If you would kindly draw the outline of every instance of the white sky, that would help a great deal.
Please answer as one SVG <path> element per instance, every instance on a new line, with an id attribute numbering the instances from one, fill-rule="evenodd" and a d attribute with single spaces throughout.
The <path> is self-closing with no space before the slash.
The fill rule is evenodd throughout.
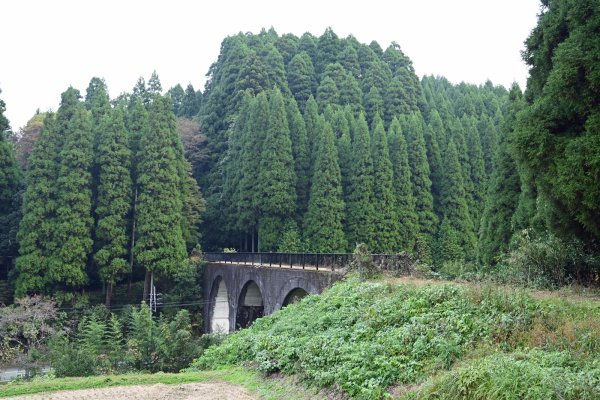
<path id="1" fill-rule="evenodd" d="M 519 57 L 523 42 L 536 23 L 540 0 L 371 0 L 367 1 L 311 0 L 227 0 L 205 1 L 181 0 L 156 1 L 120 0 L 3 0 L 0 9 L 0 49 L 2 56 L 0 63 L 0 96 L 6 103 L 7 115 L 14 130 L 24 125 L 37 109 L 57 109 L 61 94 L 70 84 L 84 93 L 92 76 L 105 77 L 112 98 L 124 91 L 130 91 L 139 76 L 149 77 L 153 70 L 157 70 L 164 90 L 179 83 L 203 89 L 207 70 L 217 58 L 222 38 L 241 31 L 258 33 L 261 28 L 273 26 L 280 35 L 289 32 L 299 36 L 308 31 L 319 37 L 329 25 L 342 38 L 352 33 L 360 42 L 369 43 L 376 39 L 384 49 L 394 40 L 412 60 L 419 78 L 426 74 L 443 75 L 456 84 L 461 81 L 479 84 L 490 78 L 494 83 L 508 86 L 515 80 L 524 88 L 528 70 Z"/>

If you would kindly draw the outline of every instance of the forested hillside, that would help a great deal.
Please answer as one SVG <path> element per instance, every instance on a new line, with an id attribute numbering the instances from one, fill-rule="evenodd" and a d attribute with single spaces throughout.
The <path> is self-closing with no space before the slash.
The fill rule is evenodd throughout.
<path id="1" fill-rule="evenodd" d="M 218 60 L 210 69 L 199 116 L 203 132 L 208 138 L 209 156 L 197 171 L 208 203 L 204 227 L 206 248 L 232 247 L 249 251 L 349 252 L 359 243 L 366 243 L 371 251 L 381 253 L 407 251 L 423 261 L 441 263 L 450 260 L 476 260 L 477 238 L 483 215 L 487 184 L 494 169 L 494 157 L 505 128 L 505 116 L 510 109 L 508 91 L 489 82 L 480 87 L 466 84 L 453 85 L 443 78 L 426 77 L 420 82 L 409 59 L 395 42 L 384 50 L 377 43 L 361 44 L 354 37 L 340 38 L 330 28 L 319 37 L 306 33 L 301 38 L 288 34 L 280 36 L 272 30 L 255 34 L 240 34 L 224 39 Z"/>
<path id="2" fill-rule="evenodd" d="M 35 292 L 68 293 L 102 281 L 109 289 L 128 275 L 146 276 L 146 290 L 153 270 L 166 277 L 177 271 L 191 249 L 200 243 L 203 250 L 310 252 L 351 252 L 361 242 L 373 253 L 407 253 L 411 258 L 450 277 L 465 272 L 498 272 L 520 283 L 557 287 L 575 279 L 586 282 L 597 280 L 599 267 L 600 185 L 598 11 L 593 0 L 544 2 L 538 24 L 525 43 L 524 60 L 531 68 L 526 92 L 514 84 L 509 89 L 492 84 L 453 84 L 443 77 L 417 77 L 410 59 L 395 42 L 384 50 L 376 41 L 365 45 L 352 36 L 340 38 L 329 28 L 321 36 L 280 34 L 271 29 L 224 38 L 217 61 L 210 67 L 204 92 L 176 84 L 164 94 L 158 76 L 138 80 L 131 93 L 123 93 L 111 100 L 104 80 L 93 77 L 83 102 L 77 89 L 68 88 L 56 113 L 37 113 L 21 131 L 11 134 L 0 102 L 0 278 L 12 281 L 18 295 Z"/>

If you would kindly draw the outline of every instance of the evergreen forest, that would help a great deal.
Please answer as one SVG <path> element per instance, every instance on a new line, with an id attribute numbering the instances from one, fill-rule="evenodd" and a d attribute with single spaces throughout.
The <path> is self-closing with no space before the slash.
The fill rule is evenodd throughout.
<path id="1" fill-rule="evenodd" d="M 130 92 L 110 98 L 105 80 L 93 77 L 84 95 L 70 86 L 62 95 L 59 109 L 35 114 L 26 126 L 13 133 L 0 105 L 0 255 L 2 288 L 14 290 L 16 297 L 35 293 L 56 294 L 67 300 L 88 287 L 104 286 L 108 305 L 114 285 L 130 280 L 145 279 L 145 295 L 153 277 L 172 277 L 188 263 L 192 249 L 207 251 L 348 253 L 363 243 L 371 253 L 404 253 L 429 269 L 451 276 L 463 271 L 520 274 L 523 280 L 553 287 L 574 281 L 591 282 L 597 279 L 600 226 L 600 133 L 597 14 L 592 1 L 571 2 L 544 2 L 538 25 L 527 39 L 523 59 L 531 69 L 525 92 L 515 83 L 509 89 L 488 81 L 483 84 L 453 83 L 440 76 L 417 77 L 410 59 L 394 41 L 385 50 L 377 42 L 361 43 L 353 36 L 342 38 L 329 28 L 319 36 L 279 34 L 273 29 L 233 35 L 223 39 L 218 59 L 210 66 L 204 91 L 178 85 L 164 91 L 156 72 L 146 81 L 141 77 Z"/>

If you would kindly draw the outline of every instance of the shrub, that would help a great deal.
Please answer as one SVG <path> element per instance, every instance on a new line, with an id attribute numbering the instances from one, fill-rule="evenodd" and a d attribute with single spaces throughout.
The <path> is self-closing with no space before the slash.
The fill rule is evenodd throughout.
<path id="1" fill-rule="evenodd" d="M 7 363 L 26 356 L 35 352 L 46 345 L 48 340 L 56 331 L 52 324 L 59 318 L 58 309 L 55 302 L 44 298 L 40 296 L 32 296 L 18 299 L 14 305 L 5 307 L 0 307 L 0 363 Z M 26 361 L 22 360 L 19 362 L 23 363 Z"/>
<path id="2" fill-rule="evenodd" d="M 600 257 L 585 249 L 582 242 L 575 240 L 565 241 L 552 234 L 536 235 L 532 230 L 524 230 L 513 238 L 512 248 L 501 260 L 498 275 L 511 282 L 539 288 L 556 288 L 575 280 L 582 282 L 588 282 L 597 276 L 600 265 Z"/>
<path id="3" fill-rule="evenodd" d="M 375 263 L 373 257 L 365 243 L 359 243 L 355 248 L 352 259 L 348 268 L 348 271 L 357 272 L 361 279 L 368 279 L 376 276 L 379 272 Z"/>
<path id="4" fill-rule="evenodd" d="M 564 352 L 546 352 L 538 350 L 529 351 L 507 354 L 495 354 L 472 362 L 433 381 L 417 392 L 410 395 L 410 399 L 456 400 L 463 399 L 468 400 L 522 399 L 541 400 L 572 400 L 600 398 L 600 362 L 583 363 Z"/>

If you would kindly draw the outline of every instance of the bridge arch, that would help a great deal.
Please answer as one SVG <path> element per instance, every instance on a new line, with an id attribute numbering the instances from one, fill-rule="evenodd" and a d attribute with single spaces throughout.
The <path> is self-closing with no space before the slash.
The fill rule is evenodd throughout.
<path id="1" fill-rule="evenodd" d="M 282 308 L 286 307 L 287 305 L 295 303 L 299 301 L 303 298 L 308 295 L 308 292 L 302 288 L 297 287 L 293 289 L 287 294 L 282 303 Z"/>
<path id="2" fill-rule="evenodd" d="M 208 317 L 210 325 L 210 332 L 215 332 L 230 333 L 230 313 L 229 294 L 226 283 L 222 276 L 218 275 L 214 280 L 212 286 L 209 299 L 210 302 L 209 307 L 209 313 Z"/>
<path id="3" fill-rule="evenodd" d="M 278 310 L 290 304 L 291 296 L 297 295 L 301 293 L 301 291 L 307 294 L 317 294 L 321 292 L 310 280 L 298 277 L 290 279 L 283 285 L 278 294 L 276 300 L 274 311 Z"/>
<path id="4" fill-rule="evenodd" d="M 236 322 L 236 330 L 246 328 L 257 319 L 265 315 L 265 304 L 262 292 L 256 281 L 251 279 L 246 282 L 242 287 L 237 305 Z"/>

